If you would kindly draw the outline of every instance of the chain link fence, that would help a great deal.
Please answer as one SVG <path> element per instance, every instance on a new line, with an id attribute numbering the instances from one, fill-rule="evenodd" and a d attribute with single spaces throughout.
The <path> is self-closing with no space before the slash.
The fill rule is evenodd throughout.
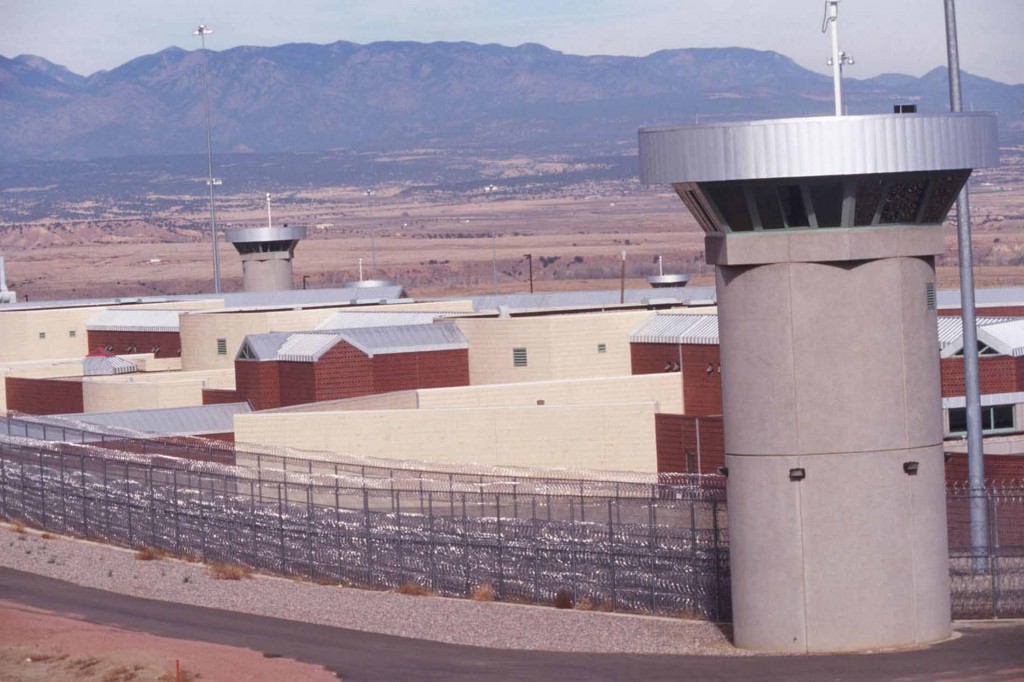
<path id="1" fill-rule="evenodd" d="M 653 485 L 628 484 L 584 486 L 559 480 L 460 480 L 455 476 L 358 476 L 322 462 L 311 473 L 292 462 L 285 468 L 230 465 L 118 450 L 105 446 L 4 436 L 0 438 L 0 512 L 5 517 L 64 534 L 90 538 L 134 548 L 152 548 L 174 555 L 247 566 L 261 571 L 325 582 L 394 589 L 412 583 L 441 595 L 470 596 L 478 590 L 491 590 L 498 599 L 528 603 L 585 603 L 597 608 L 728 620 L 730 613 L 724 486 L 715 478 L 695 477 L 687 484 Z"/>
<path id="2" fill-rule="evenodd" d="M 590 603 L 591 607 L 728 620 L 731 616 L 725 481 L 718 476 L 627 474 L 606 481 L 598 472 L 438 465 L 331 454 L 332 460 L 296 456 L 291 451 L 185 437 L 167 438 L 47 419 L 18 417 L 0 420 L 0 512 L 5 517 L 57 532 L 211 561 L 243 565 L 264 572 L 367 587 L 394 588 L 413 583 L 442 595 L 468 596 L 484 588 L 506 601 Z M 987 493 L 990 539 L 981 563 L 970 547 L 968 488 L 953 486 L 947 489 L 953 613 L 955 618 L 1024 617 L 1024 482 L 990 483 Z"/>

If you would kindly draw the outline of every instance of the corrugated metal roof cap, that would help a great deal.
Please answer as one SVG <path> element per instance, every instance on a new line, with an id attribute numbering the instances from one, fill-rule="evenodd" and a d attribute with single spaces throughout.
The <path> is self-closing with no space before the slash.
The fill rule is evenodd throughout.
<path id="1" fill-rule="evenodd" d="M 119 308 L 105 310 L 90 320 L 86 325 L 86 329 L 92 331 L 128 331 L 179 332 L 179 316 L 182 311 L 176 310 L 163 310 Z"/>
<path id="2" fill-rule="evenodd" d="M 629 340 L 633 343 L 658 343 L 714 345 L 719 343 L 718 315 L 696 314 L 656 314 L 630 335 Z"/>

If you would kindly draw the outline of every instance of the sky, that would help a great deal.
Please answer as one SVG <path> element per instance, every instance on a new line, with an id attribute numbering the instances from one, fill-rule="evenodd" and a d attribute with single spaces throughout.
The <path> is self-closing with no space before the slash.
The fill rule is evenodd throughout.
<path id="1" fill-rule="evenodd" d="M 830 38 L 820 32 L 825 0 L 471 0 L 98 0 L 0 0 L 0 55 L 35 54 L 86 76 L 173 45 L 194 50 L 199 42 L 191 33 L 200 22 L 215 28 L 207 40 L 209 49 L 221 50 L 240 45 L 270 46 L 293 42 L 329 43 L 341 40 L 363 43 L 385 40 L 462 41 L 516 45 L 532 41 L 571 54 L 647 55 L 660 49 L 739 46 L 781 52 L 807 68 L 826 73 Z M 943 0 L 840 0 L 840 46 L 857 61 L 845 70 L 847 77 L 866 78 L 890 71 L 918 76 L 946 62 Z M 1024 82 L 1024 0 L 959 0 L 956 8 L 962 70 L 1016 85 Z"/>

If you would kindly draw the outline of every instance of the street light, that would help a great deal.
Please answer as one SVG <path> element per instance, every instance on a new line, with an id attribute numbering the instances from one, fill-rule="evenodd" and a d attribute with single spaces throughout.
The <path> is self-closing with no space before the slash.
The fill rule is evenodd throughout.
<path id="1" fill-rule="evenodd" d="M 208 164 L 208 178 L 210 217 L 210 228 L 212 243 L 214 294 L 221 294 L 218 247 L 215 218 L 214 193 L 214 185 L 220 185 L 222 181 L 213 179 L 212 166 L 212 154 L 211 131 L 208 90 L 208 56 L 205 46 L 205 36 L 213 33 L 213 28 L 200 24 L 192 35 L 200 37 L 203 56 L 203 84 Z"/>

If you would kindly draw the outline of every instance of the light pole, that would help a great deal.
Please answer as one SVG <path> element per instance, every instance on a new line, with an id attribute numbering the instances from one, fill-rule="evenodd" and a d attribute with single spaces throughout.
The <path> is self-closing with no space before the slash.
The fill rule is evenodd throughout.
<path id="1" fill-rule="evenodd" d="M 210 228 L 212 244 L 214 293 L 221 294 L 218 247 L 215 218 L 214 193 L 214 185 L 221 183 L 214 180 L 212 170 L 212 154 L 211 131 L 208 90 L 208 56 L 205 46 L 205 36 L 213 33 L 213 28 L 200 24 L 193 34 L 200 37 L 203 56 L 203 84 L 208 166 L 208 178 L 210 218 Z"/>
<path id="2" fill-rule="evenodd" d="M 965 382 L 965 405 L 967 428 L 969 497 L 971 540 L 974 571 L 986 571 L 988 562 L 988 528 L 980 399 L 979 367 L 972 251 L 968 188 L 966 182 L 957 199 L 958 251 Z M 944 0 L 947 46 L 948 70 L 950 93 L 950 108 L 954 114 L 962 111 L 959 58 L 954 0 Z"/>

